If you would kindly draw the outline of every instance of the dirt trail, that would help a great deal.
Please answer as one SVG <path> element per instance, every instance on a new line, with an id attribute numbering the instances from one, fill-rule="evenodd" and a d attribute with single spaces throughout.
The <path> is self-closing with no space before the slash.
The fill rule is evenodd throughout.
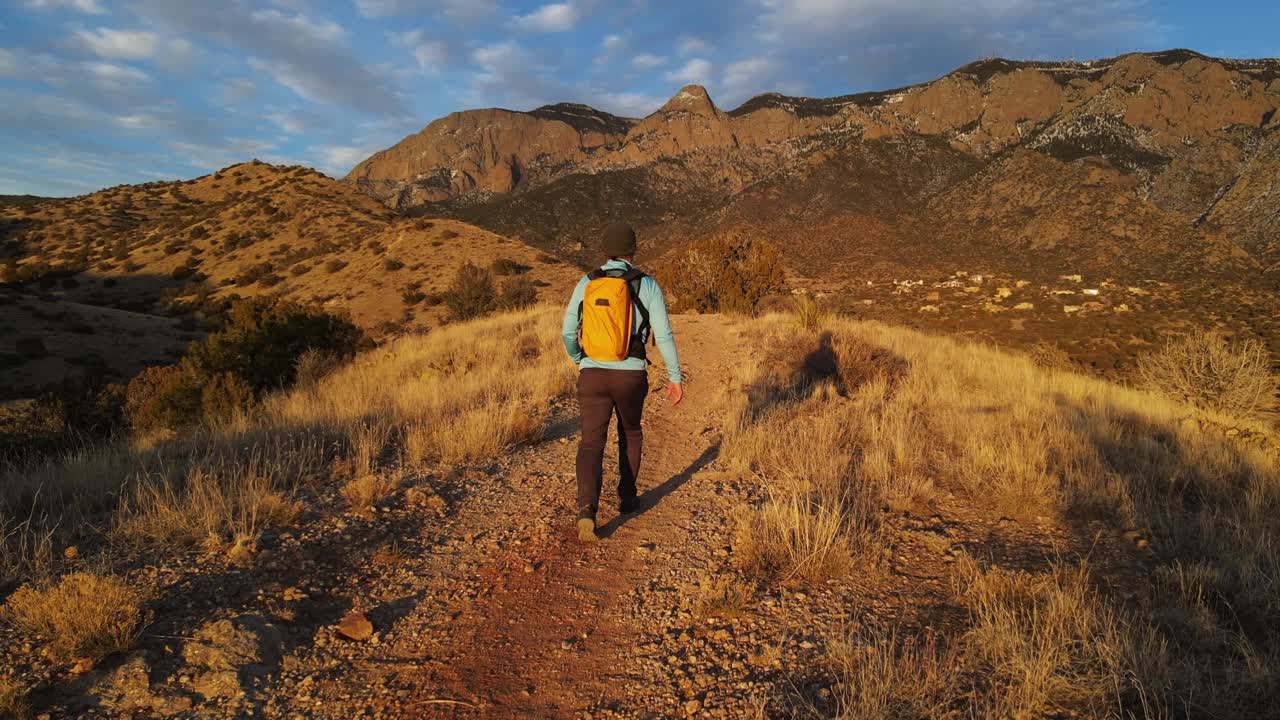
<path id="1" fill-rule="evenodd" d="M 691 517 L 714 508 L 716 491 L 689 480 L 716 459 L 720 447 L 716 405 L 735 353 L 725 346 L 738 340 L 718 317 L 679 317 L 675 323 L 687 394 L 681 406 L 671 409 L 661 389 L 666 383 L 655 381 L 645 412 L 645 452 L 640 482 L 641 510 L 630 517 L 617 516 L 613 436 L 606 457 L 606 477 L 600 516 L 602 541 L 589 547 L 579 544 L 573 531 L 574 459 L 577 435 L 576 407 L 564 407 L 563 423 L 550 442 L 515 455 L 503 476 L 505 489 L 467 500 L 449 524 L 462 542 L 434 542 L 418 574 L 436 588 L 422 588 L 406 616 L 395 620 L 397 638 L 381 656 L 367 659 L 363 683 L 391 684 L 402 689 L 393 706 L 426 717 L 565 717 L 593 706 L 626 705 L 630 689 L 622 676 L 623 658 L 642 633 L 631 614 L 630 597 L 669 561 L 672 547 L 696 555 L 714 550 L 696 546 L 711 539 L 694 533 Z M 445 603 L 423 601 L 424 596 L 448 596 Z M 659 361 L 651 378 L 666 378 Z"/>

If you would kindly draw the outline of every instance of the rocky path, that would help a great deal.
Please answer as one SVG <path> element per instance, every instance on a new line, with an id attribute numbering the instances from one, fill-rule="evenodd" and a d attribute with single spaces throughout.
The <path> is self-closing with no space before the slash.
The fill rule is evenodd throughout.
<path id="1" fill-rule="evenodd" d="M 645 632 L 645 619 L 664 610 L 658 602 L 635 608 L 636 594 L 657 578 L 671 575 L 671 562 L 688 556 L 707 561 L 725 557 L 730 503 L 719 483 L 700 482 L 698 473 L 714 463 L 719 451 L 718 405 L 723 384 L 733 377 L 726 345 L 737 341 L 721 318 L 681 317 L 676 327 L 688 393 L 680 407 L 670 408 L 661 390 L 665 373 L 657 369 L 645 415 L 646 439 L 640 512 L 626 518 L 615 514 L 609 453 L 598 545 L 580 546 L 573 533 L 574 458 L 577 428 L 575 408 L 567 407 L 549 442 L 512 455 L 487 473 L 463 475 L 451 481 L 464 497 L 425 538 L 403 540 L 404 574 L 416 580 L 387 593 L 370 587 L 370 618 L 384 630 L 379 649 L 355 661 L 359 672 L 334 673 L 333 684 L 314 681 L 314 713 L 338 717 L 358 715 L 449 717 L 566 717 L 594 706 L 627 706 L 631 687 L 626 679 L 626 658 Z M 696 563 L 678 563 L 678 574 L 696 574 Z"/>

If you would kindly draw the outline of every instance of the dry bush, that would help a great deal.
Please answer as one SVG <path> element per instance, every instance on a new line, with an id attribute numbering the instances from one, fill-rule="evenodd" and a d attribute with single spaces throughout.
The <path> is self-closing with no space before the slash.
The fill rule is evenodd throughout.
<path id="1" fill-rule="evenodd" d="M 510 310 L 524 309 L 536 303 L 537 299 L 537 287 L 531 279 L 521 276 L 508 279 L 503 285 L 497 302 L 499 307 Z"/>
<path id="2" fill-rule="evenodd" d="M 1174 399 L 1208 410 L 1243 418 L 1254 418 L 1270 410 L 1275 402 L 1276 382 L 1271 372 L 1271 357 L 1263 343 L 1252 340 L 1231 342 L 1218 332 L 1196 331 L 1181 338 L 1169 340 L 1163 349 L 1140 358 L 1137 369 L 1138 376 L 1145 385 Z"/>
<path id="3" fill-rule="evenodd" d="M 794 297 L 792 303 L 792 309 L 798 323 L 803 330 L 810 332 L 817 332 L 826 322 L 829 316 L 829 311 L 814 298 L 806 294 Z"/>
<path id="4" fill-rule="evenodd" d="M 401 478 L 399 474 L 393 473 L 364 475 L 350 481 L 342 487 L 341 493 L 351 509 L 357 511 L 365 511 L 392 496 L 401 484 Z"/>
<path id="5" fill-rule="evenodd" d="M 761 299 L 782 289 L 784 278 L 780 250 L 771 242 L 751 237 L 742 232 L 728 232 L 693 244 L 686 250 L 659 263 L 654 270 L 676 311 L 717 312 L 744 315 L 754 315 Z"/>
<path id="6" fill-rule="evenodd" d="M 1027 352 L 1032 362 L 1041 367 L 1052 370 L 1072 370 L 1074 365 L 1070 355 L 1058 345 L 1050 341 L 1040 340 L 1031 345 Z"/>
<path id="7" fill-rule="evenodd" d="M 497 306 L 498 298 L 494 285 L 492 275 L 489 271 L 468 262 L 460 267 L 451 285 L 443 294 L 443 299 L 450 312 L 449 318 L 453 321 L 461 321 L 479 317 L 492 313 Z"/>
<path id="8" fill-rule="evenodd" d="M 24 633 L 44 639 L 53 655 L 64 661 L 80 658 L 96 660 L 131 647 L 147 620 L 143 607 L 146 598 L 135 585 L 115 576 L 74 573 L 63 577 L 57 583 L 45 588 L 21 587 L 10 596 L 3 609 L 3 617 Z"/>

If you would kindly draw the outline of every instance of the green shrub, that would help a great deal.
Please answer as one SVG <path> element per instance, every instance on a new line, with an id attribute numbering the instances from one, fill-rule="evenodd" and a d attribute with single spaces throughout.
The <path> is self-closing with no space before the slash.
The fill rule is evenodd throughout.
<path id="1" fill-rule="evenodd" d="M 312 387 L 330 373 L 342 365 L 344 359 L 330 351 L 315 349 L 311 349 L 303 352 L 298 358 L 295 364 L 295 386 L 304 388 Z"/>
<path id="2" fill-rule="evenodd" d="M 655 271 L 677 311 L 715 312 L 752 315 L 763 298 L 782 289 L 784 281 L 781 253 L 775 245 L 766 241 L 751 238 L 741 233 L 729 233 L 698 242 L 679 255 L 659 264 Z"/>
<path id="3" fill-rule="evenodd" d="M 499 301 L 500 308 L 509 309 L 520 309 L 533 305 L 537 300 L 537 288 L 530 279 L 523 277 L 517 277 L 509 280 L 503 285 Z"/>
<path id="4" fill-rule="evenodd" d="M 448 306 L 451 320 L 458 321 L 478 317 L 489 313 L 496 309 L 497 299 L 491 272 L 468 262 L 460 267 L 452 284 L 443 294 L 444 303 Z"/>
<path id="5" fill-rule="evenodd" d="M 232 373 L 221 373 L 210 378 L 201 391 L 201 405 L 202 415 L 205 421 L 216 424 L 229 420 L 246 411 L 253 406 L 255 399 L 254 391 L 243 379 Z"/>
<path id="6" fill-rule="evenodd" d="M 238 302 L 231 307 L 225 327 L 191 347 L 183 364 L 204 378 L 230 372 L 240 377 L 257 393 L 289 386 L 294 381 L 296 360 L 307 350 L 316 349 L 329 351 L 342 358 L 348 358 L 368 343 L 361 329 L 347 319 L 290 301 L 276 298 L 253 298 Z"/>
<path id="7" fill-rule="evenodd" d="M 415 305 L 425 299 L 425 294 L 417 290 L 411 289 L 407 289 L 401 293 L 402 301 L 407 305 Z"/>
<path id="8" fill-rule="evenodd" d="M 201 414 L 201 388 L 197 377 L 180 366 L 150 366 L 128 383 L 125 393 L 125 417 L 130 427 L 137 432 L 148 432 L 160 430 L 176 430 L 196 422 Z"/>

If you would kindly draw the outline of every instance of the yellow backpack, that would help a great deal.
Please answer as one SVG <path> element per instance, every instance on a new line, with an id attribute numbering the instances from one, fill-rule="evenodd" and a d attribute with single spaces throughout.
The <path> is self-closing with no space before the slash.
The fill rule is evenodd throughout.
<path id="1" fill-rule="evenodd" d="M 579 310 L 580 320 L 580 343 L 585 354 L 594 361 L 615 362 L 630 358 L 645 358 L 645 342 L 648 332 L 648 314 L 638 297 L 640 283 L 645 274 L 637 269 L 633 268 L 624 271 L 597 269 L 588 274 L 588 281 Z M 635 310 L 639 311 L 641 322 L 638 328 L 633 329 Z"/>

